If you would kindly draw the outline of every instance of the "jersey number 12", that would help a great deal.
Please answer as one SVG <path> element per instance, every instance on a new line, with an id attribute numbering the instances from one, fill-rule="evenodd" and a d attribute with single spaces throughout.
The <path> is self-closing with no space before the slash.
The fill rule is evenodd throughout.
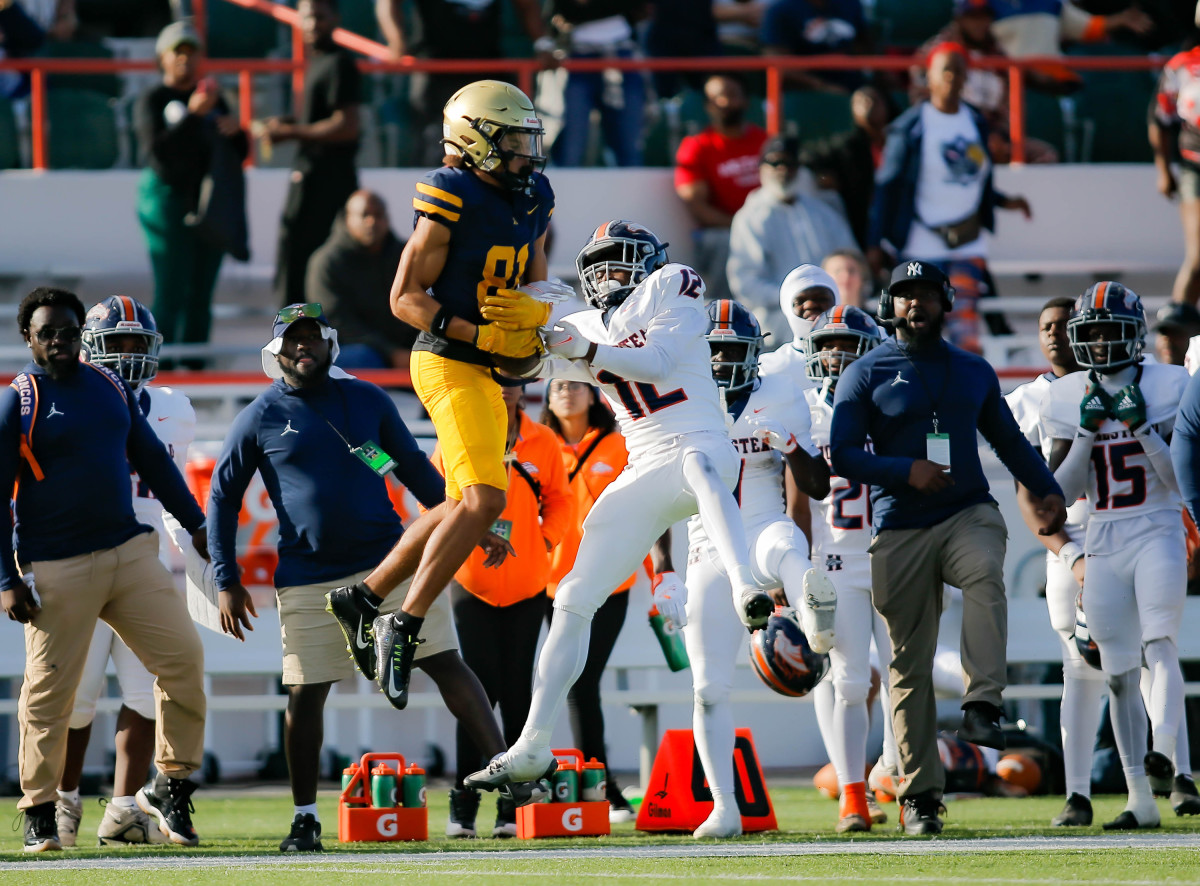
<path id="1" fill-rule="evenodd" d="M 687 396 L 682 388 L 661 395 L 653 384 L 642 382 L 632 383 L 606 370 L 602 370 L 595 376 L 600 383 L 611 385 L 616 389 L 619 398 L 632 419 L 636 420 L 680 402 L 687 401 Z"/>

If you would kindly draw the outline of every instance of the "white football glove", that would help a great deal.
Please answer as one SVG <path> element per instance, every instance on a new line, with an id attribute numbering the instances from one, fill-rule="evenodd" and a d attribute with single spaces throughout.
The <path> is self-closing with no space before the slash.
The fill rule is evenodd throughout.
<path id="1" fill-rule="evenodd" d="M 585 338 L 574 324 L 566 320 L 559 320 L 553 327 L 546 329 L 543 333 L 543 338 L 547 351 L 555 356 L 571 360 L 581 359 L 586 356 L 592 343 L 589 339 Z"/>
<path id="2" fill-rule="evenodd" d="M 753 428 L 753 436 L 761 440 L 774 449 L 786 455 L 795 452 L 799 445 L 795 435 L 790 432 L 780 423 L 767 417 L 752 414 L 748 416 L 743 416 Z"/>
<path id="3" fill-rule="evenodd" d="M 687 623 L 686 607 L 687 597 L 687 588 L 674 571 L 659 573 L 653 578 L 652 588 L 654 604 L 660 615 L 674 624 L 675 628 L 683 628 Z"/>
<path id="4" fill-rule="evenodd" d="M 576 297 L 574 289 L 569 285 L 560 280 L 554 280 L 531 282 L 518 287 L 517 291 L 524 293 L 543 303 L 554 305 Z"/>

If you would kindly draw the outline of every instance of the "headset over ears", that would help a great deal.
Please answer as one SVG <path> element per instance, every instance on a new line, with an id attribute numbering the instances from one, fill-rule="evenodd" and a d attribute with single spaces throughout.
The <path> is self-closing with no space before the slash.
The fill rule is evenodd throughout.
<path id="1" fill-rule="evenodd" d="M 947 314 L 953 309 L 955 290 L 948 278 L 936 265 L 923 261 L 906 261 L 894 267 L 889 285 L 880 295 L 877 314 L 880 320 L 890 321 L 895 319 L 894 300 L 897 290 L 915 282 L 925 282 L 942 291 L 942 307 Z"/>

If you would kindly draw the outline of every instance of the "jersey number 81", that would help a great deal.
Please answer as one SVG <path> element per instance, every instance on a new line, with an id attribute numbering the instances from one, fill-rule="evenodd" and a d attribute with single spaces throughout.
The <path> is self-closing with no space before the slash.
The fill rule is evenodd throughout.
<path id="1" fill-rule="evenodd" d="M 497 289 L 513 289 L 519 285 L 528 259 L 529 246 L 525 244 L 518 250 L 511 246 L 494 246 L 489 249 L 485 262 L 482 279 L 477 286 L 477 300 L 481 306 L 487 296 L 494 295 Z"/>

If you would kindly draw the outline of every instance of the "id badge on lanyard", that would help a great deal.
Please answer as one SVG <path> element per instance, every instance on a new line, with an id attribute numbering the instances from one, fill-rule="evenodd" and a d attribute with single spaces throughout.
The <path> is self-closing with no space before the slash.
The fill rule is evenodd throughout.
<path id="1" fill-rule="evenodd" d="M 380 476 L 385 476 L 393 470 L 397 464 L 392 457 L 375 442 L 368 440 L 360 446 L 351 448 L 350 452 Z"/>

